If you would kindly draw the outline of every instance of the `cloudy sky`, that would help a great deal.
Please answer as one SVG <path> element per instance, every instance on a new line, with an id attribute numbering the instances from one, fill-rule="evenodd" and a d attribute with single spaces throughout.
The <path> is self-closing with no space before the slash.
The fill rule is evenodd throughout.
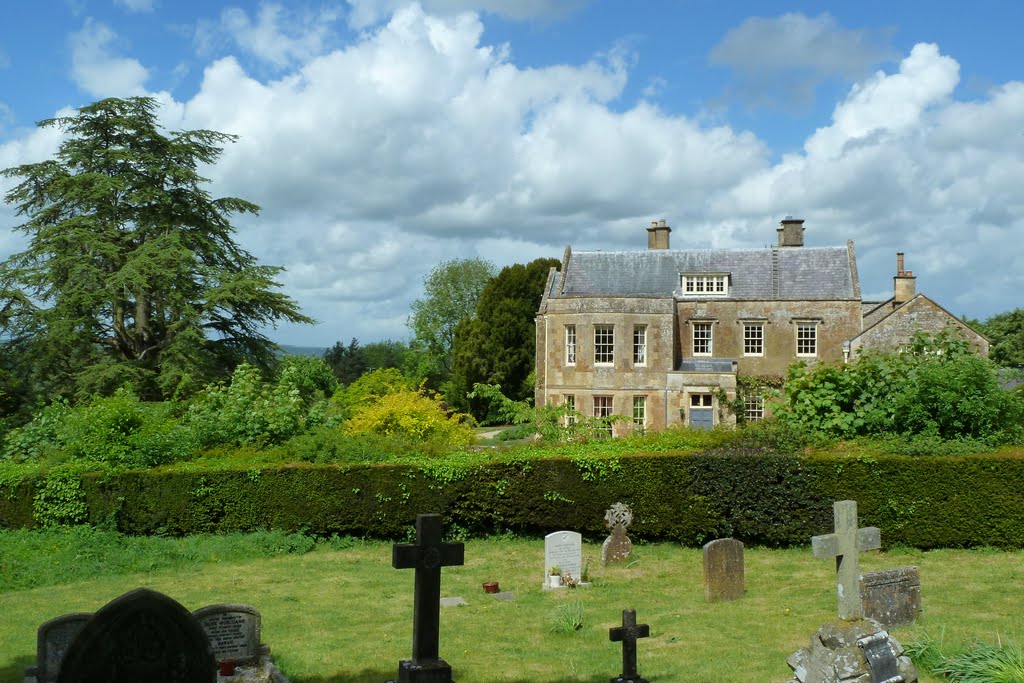
<path id="1" fill-rule="evenodd" d="M 0 28 L 0 168 L 47 159 L 60 141 L 54 131 L 36 129 L 34 123 L 107 96 L 153 95 L 162 103 L 161 120 L 169 130 L 208 128 L 241 136 L 208 173 L 214 194 L 244 197 L 262 206 L 262 214 L 237 220 L 239 242 L 264 263 L 286 266 L 282 287 L 321 323 L 269 331 L 281 343 L 327 346 L 339 340 L 407 339 L 406 318 L 426 274 L 442 260 L 479 256 L 501 265 L 561 255 L 567 243 L 579 250 L 644 249 L 650 220 L 667 219 L 675 248 L 762 248 L 774 241 L 777 222 L 788 215 L 806 219 L 808 245 L 855 244 L 865 298 L 889 296 L 897 251 L 903 251 L 920 289 L 956 314 L 983 318 L 1024 305 L 1024 65 L 1019 52 L 1024 3 L 994 2 L 977 5 L 949 0 L 843 3 L 826 14 L 819 3 L 571 0 L 370 0 L 262 2 L 211 0 L 46 0 L 6 4 Z M 0 258 L 24 247 L 11 208 L 0 205 Z"/>

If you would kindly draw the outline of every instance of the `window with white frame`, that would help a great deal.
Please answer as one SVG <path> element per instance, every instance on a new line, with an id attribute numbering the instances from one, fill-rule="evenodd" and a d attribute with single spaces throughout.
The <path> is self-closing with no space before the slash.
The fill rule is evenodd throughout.
<path id="1" fill-rule="evenodd" d="M 575 365 L 576 361 L 576 329 L 575 325 L 565 325 L 565 365 Z"/>
<path id="2" fill-rule="evenodd" d="M 711 322 L 694 322 L 692 326 L 693 355 L 711 356 L 713 351 L 713 328 Z"/>
<path id="3" fill-rule="evenodd" d="M 609 418 L 613 413 L 612 404 L 613 400 L 611 396 L 595 396 L 593 399 L 594 405 L 594 409 L 593 413 L 595 418 Z M 605 426 L 605 430 L 608 434 L 612 434 L 612 427 L 610 423 Z"/>
<path id="4" fill-rule="evenodd" d="M 746 322 L 742 324 L 744 329 L 743 350 L 744 356 L 763 356 L 764 352 L 764 323 L 760 322 Z"/>
<path id="5" fill-rule="evenodd" d="M 634 327 L 633 338 L 633 364 L 636 366 L 642 366 L 646 365 L 647 354 L 646 331 L 646 325 L 638 325 Z"/>
<path id="6" fill-rule="evenodd" d="M 720 273 L 706 274 L 696 274 L 682 273 L 680 277 L 680 287 L 684 296 L 704 297 L 709 296 L 728 296 L 729 280 L 728 274 Z"/>
<path id="7" fill-rule="evenodd" d="M 565 422 L 566 426 L 570 426 L 576 423 L 576 413 L 575 415 L 576 408 L 575 395 L 565 395 L 563 398 L 563 405 L 566 409 Z"/>
<path id="8" fill-rule="evenodd" d="M 633 396 L 633 424 L 635 430 L 643 430 L 646 426 L 646 396 Z"/>
<path id="9" fill-rule="evenodd" d="M 817 356 L 817 336 L 816 332 L 817 326 L 816 322 L 802 321 L 796 322 L 796 355 L 804 357 L 813 356 Z"/>
<path id="10" fill-rule="evenodd" d="M 594 327 L 594 360 L 595 364 L 603 364 L 608 365 L 614 363 L 614 328 L 610 325 L 599 325 Z"/>
<path id="11" fill-rule="evenodd" d="M 748 395 L 744 397 L 744 415 L 745 419 L 751 421 L 762 420 L 764 417 L 764 401 L 762 395 Z"/>

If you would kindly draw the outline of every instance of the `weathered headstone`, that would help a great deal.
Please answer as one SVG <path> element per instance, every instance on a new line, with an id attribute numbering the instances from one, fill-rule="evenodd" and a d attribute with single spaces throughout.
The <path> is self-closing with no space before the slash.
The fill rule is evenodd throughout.
<path id="1" fill-rule="evenodd" d="M 57 679 L 58 683 L 202 683 L 214 683 L 217 679 L 216 663 L 210 641 L 196 619 L 181 605 L 165 595 L 145 588 L 132 591 L 115 599 L 96 612 L 69 645 Z"/>
<path id="2" fill-rule="evenodd" d="M 854 620 L 864 617 L 859 591 L 858 551 L 881 548 L 879 528 L 874 527 L 857 529 L 857 508 L 855 500 L 836 501 L 833 506 L 834 512 L 835 533 L 812 537 L 812 550 L 815 557 L 822 558 L 835 558 L 837 571 L 837 587 L 839 619 Z"/>
<path id="3" fill-rule="evenodd" d="M 821 627 L 811 638 L 808 647 L 802 648 L 790 656 L 786 661 L 794 673 L 794 678 L 786 683 L 917 683 L 918 677 L 915 667 L 899 642 L 888 634 L 878 623 L 867 618 L 853 621 L 839 620 Z"/>
<path id="4" fill-rule="evenodd" d="M 546 535 L 545 540 L 545 561 L 544 570 L 545 578 L 544 587 L 549 587 L 546 579 L 548 570 L 553 566 L 557 566 L 563 574 L 571 576 L 576 581 L 580 580 L 582 565 L 582 538 L 580 533 L 569 531 L 559 531 Z"/>
<path id="5" fill-rule="evenodd" d="M 606 511 L 605 520 L 610 533 L 602 545 L 602 563 L 606 564 L 625 560 L 629 558 L 632 548 L 632 543 L 626 534 L 626 530 L 632 521 L 633 516 L 629 507 L 622 503 L 616 503 Z"/>
<path id="6" fill-rule="evenodd" d="M 460 543 L 442 543 L 442 527 L 441 516 L 437 514 L 418 514 L 416 521 L 416 544 L 394 544 L 392 566 L 397 569 L 415 568 L 414 618 L 413 629 L 413 655 L 411 660 L 402 660 L 399 664 L 399 675 L 397 680 L 388 683 L 452 683 L 451 666 L 439 657 L 440 584 L 442 567 L 462 565 L 464 561 L 464 545 Z"/>
<path id="7" fill-rule="evenodd" d="M 41 624 L 37 632 L 37 663 L 35 667 L 26 670 L 26 680 L 38 681 L 38 683 L 54 683 L 57 679 L 62 661 L 70 644 L 93 615 L 89 613 L 73 613 L 57 617 Z"/>
<path id="8" fill-rule="evenodd" d="M 710 541 L 703 546 L 704 588 L 706 602 L 729 601 L 742 597 L 745 591 L 744 568 L 744 544 L 736 539 L 728 538 Z"/>
<path id="9" fill-rule="evenodd" d="M 610 679 L 611 683 L 649 683 L 637 673 L 637 652 L 636 639 L 650 637 L 649 624 L 636 624 L 636 610 L 622 610 L 622 627 L 612 627 L 609 632 L 610 642 L 622 642 L 623 654 L 623 672 L 620 676 Z"/>
<path id="10" fill-rule="evenodd" d="M 239 604 L 218 604 L 196 610 L 193 614 L 211 642 L 217 662 L 232 660 L 237 664 L 246 665 L 255 663 L 263 652 L 260 645 L 261 631 L 261 617 L 259 611 L 250 606 Z"/>
<path id="11" fill-rule="evenodd" d="M 867 572 L 860 575 L 860 587 L 862 603 L 865 616 L 878 622 L 887 628 L 912 625 L 921 611 L 921 587 L 918 567 L 910 566 L 874 572 Z"/>

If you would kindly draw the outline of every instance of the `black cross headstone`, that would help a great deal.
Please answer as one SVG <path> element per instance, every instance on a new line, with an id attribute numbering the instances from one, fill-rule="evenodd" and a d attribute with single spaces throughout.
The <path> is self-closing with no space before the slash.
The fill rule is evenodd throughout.
<path id="1" fill-rule="evenodd" d="M 623 652 L 623 672 L 619 677 L 611 679 L 611 683 L 649 683 L 640 676 L 637 671 L 637 654 L 636 643 L 637 639 L 650 636 L 649 624 L 636 625 L 636 610 L 622 610 L 622 627 L 612 627 L 609 632 L 610 642 L 622 642 Z"/>
<path id="2" fill-rule="evenodd" d="M 416 544 L 394 544 L 392 566 L 397 569 L 415 569 L 414 615 L 413 624 L 413 655 L 411 660 L 400 661 L 398 683 L 448 683 L 452 682 L 450 666 L 438 657 L 441 568 L 445 566 L 458 566 L 464 564 L 464 544 L 442 542 L 441 516 L 437 514 L 418 514 L 416 522 Z"/>

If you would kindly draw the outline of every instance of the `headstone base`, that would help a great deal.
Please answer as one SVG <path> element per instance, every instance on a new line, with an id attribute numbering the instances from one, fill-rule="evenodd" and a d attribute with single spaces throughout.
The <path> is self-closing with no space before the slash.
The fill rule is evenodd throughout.
<path id="1" fill-rule="evenodd" d="M 875 680 L 864 652 L 857 641 L 880 633 L 885 634 L 896 661 L 896 668 L 904 683 L 918 683 L 918 677 L 915 667 L 898 641 L 887 634 L 879 623 L 869 619 L 861 619 L 853 621 L 838 621 L 822 626 L 811 638 L 809 647 L 800 649 L 787 659 L 787 663 L 794 672 L 794 677 L 786 683 L 868 683 Z"/>
<path id="2" fill-rule="evenodd" d="M 636 677 L 624 678 L 620 676 L 613 679 L 611 679 L 610 683 L 649 683 L 647 680 L 641 677 Z"/>
<path id="3" fill-rule="evenodd" d="M 454 683 L 452 676 L 452 670 L 449 664 L 441 659 L 432 662 L 417 664 L 409 660 L 401 660 L 399 666 L 399 675 L 397 680 L 388 681 L 388 683 Z"/>

